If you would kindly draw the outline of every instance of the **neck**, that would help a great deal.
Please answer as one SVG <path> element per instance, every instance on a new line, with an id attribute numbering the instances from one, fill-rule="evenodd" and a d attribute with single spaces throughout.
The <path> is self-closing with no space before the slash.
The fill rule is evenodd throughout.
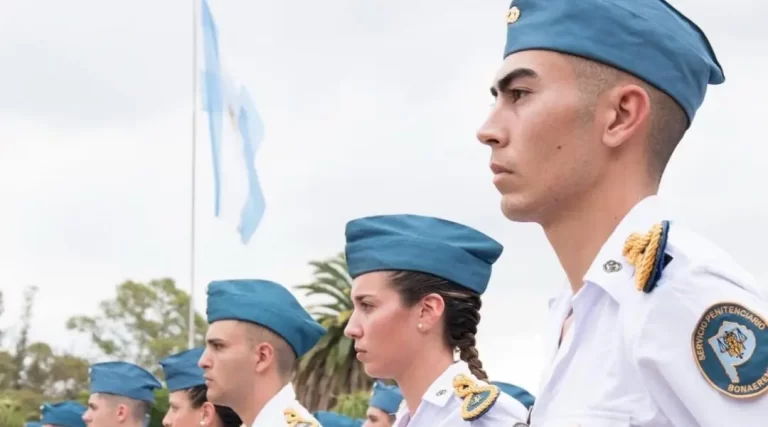
<path id="1" fill-rule="evenodd" d="M 408 368 L 405 370 L 395 379 L 401 389 L 408 408 L 411 415 L 415 413 L 419 406 L 425 393 L 438 377 L 444 373 L 453 362 L 453 354 L 450 350 L 446 350 L 441 347 L 441 351 L 437 352 L 425 352 L 425 355 L 415 358 Z"/>
<path id="2" fill-rule="evenodd" d="M 279 393 L 287 383 L 279 379 L 275 376 L 258 378 L 251 387 L 249 392 L 239 394 L 235 403 L 231 407 L 240 418 L 245 426 L 251 426 L 269 401 Z"/>
<path id="3" fill-rule="evenodd" d="M 639 185 L 632 186 L 627 180 L 612 180 L 604 186 L 582 196 L 579 200 L 560 207 L 556 218 L 541 225 L 565 272 L 574 294 L 583 287 L 583 278 L 602 247 L 622 220 L 633 207 L 643 199 L 656 193 L 659 186 Z"/>

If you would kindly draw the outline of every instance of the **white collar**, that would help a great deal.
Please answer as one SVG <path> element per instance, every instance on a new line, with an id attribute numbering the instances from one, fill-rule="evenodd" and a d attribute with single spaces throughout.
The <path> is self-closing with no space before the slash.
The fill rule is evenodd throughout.
<path id="1" fill-rule="evenodd" d="M 645 233 L 649 231 L 653 225 L 665 220 L 672 222 L 671 211 L 659 196 L 649 196 L 639 202 L 628 212 L 602 247 L 584 277 L 584 282 L 591 282 L 601 287 L 617 301 L 622 301 L 627 294 L 637 292 L 631 284 L 634 268 L 622 254 L 624 244 L 627 238 L 634 232 Z"/>
<path id="2" fill-rule="evenodd" d="M 285 424 L 285 419 L 284 410 L 290 407 L 297 397 L 291 383 L 288 383 L 275 395 L 266 403 L 255 419 L 251 427 L 259 427 L 266 426 L 270 427 Z"/>

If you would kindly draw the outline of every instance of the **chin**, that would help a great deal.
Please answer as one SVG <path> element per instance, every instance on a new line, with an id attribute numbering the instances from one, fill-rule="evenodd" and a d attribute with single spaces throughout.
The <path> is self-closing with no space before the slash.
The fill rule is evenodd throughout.
<path id="1" fill-rule="evenodd" d="M 392 377 L 387 369 L 383 369 L 383 367 L 379 365 L 373 363 L 364 364 L 364 369 L 367 375 L 372 378 L 387 379 Z"/>
<path id="2" fill-rule="evenodd" d="M 214 404 L 219 405 L 224 405 L 221 401 L 221 394 L 209 387 L 208 388 L 206 393 L 206 397 L 208 401 Z"/>
<path id="3" fill-rule="evenodd" d="M 537 222 L 537 218 L 535 214 L 536 211 L 527 203 L 522 202 L 519 198 L 511 198 L 513 197 L 503 195 L 501 201 L 500 205 L 503 215 L 508 219 L 515 222 Z"/>

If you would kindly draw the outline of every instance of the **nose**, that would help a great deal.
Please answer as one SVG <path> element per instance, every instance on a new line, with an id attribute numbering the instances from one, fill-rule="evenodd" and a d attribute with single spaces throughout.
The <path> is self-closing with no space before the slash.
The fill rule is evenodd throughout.
<path id="1" fill-rule="evenodd" d="M 344 335 L 349 338 L 355 340 L 359 339 L 362 335 L 362 329 L 357 318 L 356 312 L 354 309 L 344 330 Z"/>
<path id="2" fill-rule="evenodd" d="M 477 131 L 476 136 L 479 141 L 483 144 L 493 148 L 507 145 L 507 138 L 500 112 L 498 108 L 494 107 L 485 121 Z"/>
<path id="3" fill-rule="evenodd" d="M 170 418 L 170 408 L 169 410 L 165 415 L 162 421 L 162 423 L 163 427 L 172 427 L 173 424 Z"/>
<path id="4" fill-rule="evenodd" d="M 209 355 L 208 348 L 206 347 L 198 361 L 198 367 L 205 370 L 206 369 L 210 368 L 210 359 Z"/>

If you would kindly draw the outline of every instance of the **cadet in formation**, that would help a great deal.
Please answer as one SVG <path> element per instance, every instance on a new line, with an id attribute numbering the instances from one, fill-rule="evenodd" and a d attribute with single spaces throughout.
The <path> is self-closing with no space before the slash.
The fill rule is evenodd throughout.
<path id="1" fill-rule="evenodd" d="M 290 382 L 296 360 L 312 348 L 325 333 L 324 328 L 317 323 L 286 288 L 279 284 L 265 280 L 231 280 L 210 282 L 207 292 L 207 314 L 209 325 L 206 337 L 206 348 L 198 363 L 204 371 L 208 400 L 215 404 L 231 407 L 238 415 L 246 426 L 254 427 L 297 426 L 318 426 L 317 420 L 296 400 L 295 392 Z"/>
<path id="2" fill-rule="evenodd" d="M 64 402 L 50 404 L 46 403 L 41 406 L 41 419 L 40 424 L 44 427 L 86 427 L 82 418 L 87 409 L 85 406 L 78 402 L 72 401 L 66 401 Z"/>
<path id="3" fill-rule="evenodd" d="M 514 0 L 506 13 L 507 36 L 503 62 L 491 89 L 496 102 L 478 133 L 479 140 L 491 149 L 493 181 L 501 196 L 501 209 L 508 220 L 539 223 L 558 257 L 570 285 L 551 303 L 550 322 L 545 332 L 546 364 L 541 385 L 531 416 L 531 425 L 542 427 L 569 426 L 763 426 L 768 409 L 768 296 L 765 288 L 716 245 L 674 219 L 668 204 L 656 195 L 664 169 L 702 103 L 709 84 L 724 83 L 724 72 L 703 30 L 664 0 Z"/>
<path id="4" fill-rule="evenodd" d="M 160 361 L 164 373 L 169 394 L 169 408 L 163 420 L 163 427 L 240 427 L 242 423 L 239 417 L 231 408 L 212 404 L 206 397 L 207 391 L 203 370 L 198 366 L 198 362 L 204 350 L 203 348 L 193 348 L 170 356 Z"/>
<path id="5" fill-rule="evenodd" d="M 83 415 L 83 419 L 88 427 L 145 427 L 149 419 L 151 406 L 154 401 L 154 390 L 162 388 L 162 384 L 150 373 L 137 365 L 125 362 L 106 362 L 94 364 L 90 368 L 90 393 L 87 410 Z"/>
<path id="6" fill-rule="evenodd" d="M 395 421 L 396 414 L 402 402 L 403 398 L 400 388 L 396 386 L 386 384 L 377 380 L 374 384 L 372 393 L 368 408 L 366 412 L 366 419 L 363 427 L 391 427 Z"/>
<path id="7" fill-rule="evenodd" d="M 395 426 L 511 426 L 526 419 L 527 412 L 524 406 L 489 383 L 475 346 L 475 336 L 480 318 L 481 295 L 487 288 L 493 264 L 504 250 L 499 243 L 477 230 L 443 219 L 413 215 L 385 215 L 357 219 L 348 223 L 346 229 L 346 256 L 349 273 L 354 280 L 351 293 L 354 309 L 344 333 L 354 340 L 357 356 L 371 377 L 396 380 L 402 391 L 405 400 L 396 417 Z M 457 351 L 461 360 L 454 360 Z"/>

